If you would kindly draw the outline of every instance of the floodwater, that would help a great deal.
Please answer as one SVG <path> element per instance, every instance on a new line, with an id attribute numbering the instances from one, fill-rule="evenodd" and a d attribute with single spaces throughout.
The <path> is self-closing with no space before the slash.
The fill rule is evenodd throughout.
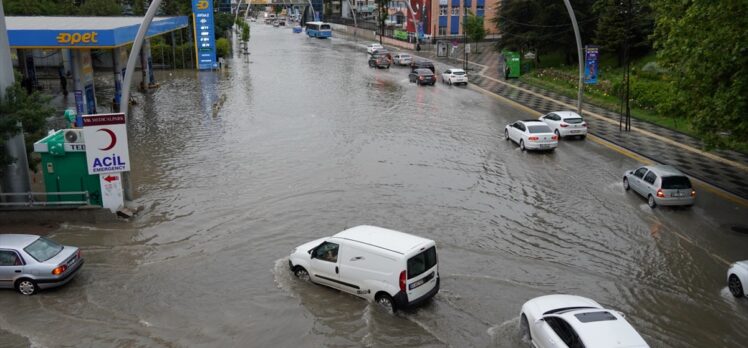
<path id="1" fill-rule="evenodd" d="M 592 141 L 564 141 L 554 153 L 524 153 L 503 138 L 503 127 L 512 120 L 534 117 L 470 88 L 409 85 L 405 68 L 368 69 L 362 42 L 311 39 L 284 28 L 253 25 L 249 59 L 237 58 L 222 72 L 165 71 L 158 74 L 161 88 L 139 98 L 129 123 L 133 184 L 142 212 L 131 222 L 90 226 L 66 224 L 50 236 L 57 240 L 82 247 L 87 264 L 69 285 L 25 298 L 10 290 L 0 292 L 0 346 L 58 346 L 417 347 L 525 347 L 517 329 L 520 306 L 532 297 L 555 293 L 579 294 L 621 311 L 652 347 L 741 347 L 748 341 L 748 299 L 733 299 L 726 287 L 727 263 L 748 258 L 748 234 L 737 233 L 732 227 L 748 225 L 748 209 L 699 188 L 698 204 L 691 209 L 648 208 L 644 199 L 622 190 L 621 174 L 639 163 Z M 434 299 L 418 309 L 391 315 L 358 298 L 294 279 L 287 268 L 287 256 L 296 245 L 361 224 L 373 224 L 432 238 L 438 245 L 442 289 Z"/>

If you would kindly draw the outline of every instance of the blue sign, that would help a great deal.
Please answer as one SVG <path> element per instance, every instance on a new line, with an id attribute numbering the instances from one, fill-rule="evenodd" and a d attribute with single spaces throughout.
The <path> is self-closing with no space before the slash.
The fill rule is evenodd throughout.
<path id="1" fill-rule="evenodd" d="M 217 67 L 214 27 L 213 0 L 192 0 L 195 31 L 195 43 L 197 59 L 197 66 L 199 70 L 213 69 Z"/>
<path id="2" fill-rule="evenodd" d="M 585 46 L 585 57 L 584 80 L 584 84 L 597 84 L 598 80 L 599 56 L 599 47 L 597 46 L 587 45 L 589 46 Z"/>
<path id="3" fill-rule="evenodd" d="M 82 116 L 84 114 L 83 93 L 81 90 L 75 90 L 74 95 L 75 95 L 76 109 L 77 114 L 76 117 L 76 121 L 75 123 L 77 127 L 83 127 L 83 123 Z"/>

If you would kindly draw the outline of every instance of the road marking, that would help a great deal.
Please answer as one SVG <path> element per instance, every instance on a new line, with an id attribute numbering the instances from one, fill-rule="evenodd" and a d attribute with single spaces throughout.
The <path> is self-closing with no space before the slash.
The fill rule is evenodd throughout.
<path id="1" fill-rule="evenodd" d="M 620 146 L 592 134 L 588 134 L 587 137 L 594 142 L 616 152 L 633 159 L 645 165 L 659 163 Z M 699 189 L 703 189 L 712 193 L 726 200 L 748 208 L 748 200 L 726 191 L 694 177 L 690 177 Z M 470 84 L 469 86 L 479 91 L 509 104 L 516 109 L 535 115 L 540 115 L 541 113 L 515 101 L 487 90 L 474 84 Z"/>
<path id="2" fill-rule="evenodd" d="M 681 143 L 645 130 L 635 127 L 631 127 L 632 130 L 636 131 L 648 136 L 694 153 L 702 155 L 716 161 L 724 163 L 742 170 L 748 172 L 748 165 L 726 159 L 721 157 Z M 576 110 L 577 106 L 566 103 L 523 88 L 521 87 L 510 84 L 485 75 L 480 75 L 485 78 L 539 97 L 567 107 Z M 597 119 L 605 121 L 616 125 L 618 122 L 609 118 L 586 110 L 585 116 L 589 115 Z"/>

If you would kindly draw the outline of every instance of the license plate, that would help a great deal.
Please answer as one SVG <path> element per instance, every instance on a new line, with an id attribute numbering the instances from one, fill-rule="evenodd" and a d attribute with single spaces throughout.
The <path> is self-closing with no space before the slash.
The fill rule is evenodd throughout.
<path id="1" fill-rule="evenodd" d="M 424 284 L 424 279 L 422 279 L 420 280 L 410 284 L 409 287 L 411 290 L 416 288 Z"/>
<path id="2" fill-rule="evenodd" d="M 548 148 L 551 146 L 548 144 L 540 144 L 539 147 L 542 148 Z"/>
<path id="3" fill-rule="evenodd" d="M 571 130 L 570 133 L 579 133 L 582 131 L 576 130 Z"/>
<path id="4" fill-rule="evenodd" d="M 685 195 L 682 193 L 675 193 L 671 195 L 674 197 L 682 197 Z"/>

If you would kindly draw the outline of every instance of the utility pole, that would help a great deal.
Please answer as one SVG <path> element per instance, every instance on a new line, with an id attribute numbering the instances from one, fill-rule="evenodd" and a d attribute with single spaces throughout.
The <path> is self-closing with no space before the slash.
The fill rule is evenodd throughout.
<path id="1" fill-rule="evenodd" d="M 5 166 L 2 171 L 3 173 L 2 190 L 7 193 L 22 193 L 31 191 L 29 181 L 28 164 L 22 125 L 19 121 L 16 125 L 18 128 L 18 133 L 11 136 L 7 134 L 0 134 L 0 136 L 6 137 L 5 147 L 5 151 L 8 156 L 16 160 L 12 163 Z M 14 84 L 14 78 L 8 37 L 3 6 L 0 0 L 0 99 L 4 98 L 6 89 Z M 9 201 L 16 202 L 26 200 L 21 196 L 6 199 Z"/>
<path id="2" fill-rule="evenodd" d="M 584 65 L 582 49 L 581 39 L 580 35 L 577 21 L 572 7 L 569 0 L 564 0 L 565 4 L 571 20 L 573 27 L 576 39 L 578 58 L 579 79 L 578 84 L 579 88 L 578 93 L 577 109 L 577 113 L 582 117 L 582 100 L 583 96 L 584 76 L 584 70 L 583 65 Z"/>

